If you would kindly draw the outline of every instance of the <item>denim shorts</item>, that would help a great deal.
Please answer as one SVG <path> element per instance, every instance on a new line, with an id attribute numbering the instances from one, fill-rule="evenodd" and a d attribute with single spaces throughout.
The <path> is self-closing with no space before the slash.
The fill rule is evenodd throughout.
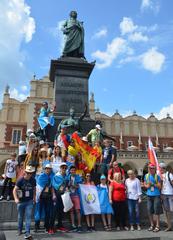
<path id="1" fill-rule="evenodd" d="M 149 214 L 153 214 L 158 215 L 162 214 L 163 212 L 161 201 L 161 200 L 160 196 L 148 196 L 147 201 L 147 209 Z"/>
<path id="2" fill-rule="evenodd" d="M 163 193 L 162 197 L 162 201 L 164 210 L 168 212 L 172 212 L 173 210 L 173 195 L 164 195 Z"/>

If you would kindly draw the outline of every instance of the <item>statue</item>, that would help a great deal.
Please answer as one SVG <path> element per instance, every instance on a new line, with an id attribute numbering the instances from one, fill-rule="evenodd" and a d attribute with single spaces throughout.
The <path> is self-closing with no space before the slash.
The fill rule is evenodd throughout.
<path id="1" fill-rule="evenodd" d="M 84 117 L 86 116 L 87 112 L 87 104 L 85 104 L 85 109 L 83 114 L 77 119 L 73 118 L 75 117 L 75 112 L 73 107 L 71 108 L 70 109 L 70 117 L 66 119 L 62 120 L 58 126 L 58 132 L 60 132 L 62 128 L 67 128 L 67 132 L 70 134 L 71 134 L 76 131 L 80 132 L 80 124 Z"/>
<path id="2" fill-rule="evenodd" d="M 75 11 L 71 11 L 70 14 L 70 19 L 65 21 L 65 22 L 62 27 L 62 30 L 66 37 L 65 43 L 63 51 L 63 57 L 69 56 L 70 57 L 86 58 L 84 56 L 84 33 L 83 22 L 79 22 L 77 19 L 77 12 Z"/>

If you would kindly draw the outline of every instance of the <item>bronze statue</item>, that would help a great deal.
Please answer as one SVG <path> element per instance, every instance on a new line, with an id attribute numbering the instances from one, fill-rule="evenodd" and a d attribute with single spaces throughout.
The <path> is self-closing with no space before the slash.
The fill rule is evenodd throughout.
<path id="1" fill-rule="evenodd" d="M 65 21 L 65 22 L 62 27 L 63 34 L 67 36 L 66 37 L 65 43 L 63 51 L 63 57 L 67 56 L 72 57 L 85 58 L 84 55 L 84 33 L 83 22 L 78 21 L 77 18 L 77 12 L 75 11 L 71 11 L 70 14 L 70 19 Z"/>
<path id="2" fill-rule="evenodd" d="M 87 112 L 87 104 L 85 104 L 85 108 L 84 112 L 79 118 L 75 119 L 75 111 L 73 107 L 70 108 L 70 117 L 66 119 L 62 120 L 58 126 L 58 132 L 60 132 L 62 128 L 67 128 L 68 135 L 69 134 L 71 134 L 76 131 L 80 132 L 80 124 L 84 117 L 86 116 Z"/>

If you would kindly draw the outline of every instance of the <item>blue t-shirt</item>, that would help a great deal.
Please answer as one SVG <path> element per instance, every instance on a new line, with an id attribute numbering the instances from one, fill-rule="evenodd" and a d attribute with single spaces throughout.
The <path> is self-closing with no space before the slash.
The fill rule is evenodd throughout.
<path id="1" fill-rule="evenodd" d="M 160 176 L 159 176 L 155 174 L 154 176 L 150 174 L 146 174 L 144 180 L 148 185 L 149 181 L 152 185 L 151 185 L 149 189 L 148 187 L 146 194 L 147 192 L 147 196 L 160 196 L 160 191 L 158 187 L 153 186 L 153 185 L 159 183 L 157 182 L 161 182 L 161 180 Z"/>

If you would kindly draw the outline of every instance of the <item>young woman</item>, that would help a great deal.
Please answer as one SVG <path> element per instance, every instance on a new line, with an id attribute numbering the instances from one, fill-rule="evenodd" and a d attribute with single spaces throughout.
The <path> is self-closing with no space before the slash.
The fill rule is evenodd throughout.
<path id="1" fill-rule="evenodd" d="M 125 183 L 126 187 L 127 196 L 128 208 L 129 215 L 130 229 L 132 231 L 134 231 L 134 224 L 138 225 L 137 226 L 137 230 L 141 230 L 140 224 L 139 213 L 139 204 L 141 201 L 141 196 L 142 194 L 140 182 L 138 178 L 137 179 L 133 170 L 128 170 L 127 175 L 128 173 L 128 178 L 127 178 Z"/>
<path id="2" fill-rule="evenodd" d="M 95 221 L 94 214 L 89 214 L 91 215 L 86 215 L 87 228 L 87 232 L 91 232 L 96 230 L 95 227 Z M 92 182 L 90 173 L 87 173 L 86 175 L 84 184 L 87 185 L 95 185 L 93 181 Z"/>
<path id="3" fill-rule="evenodd" d="M 63 161 L 61 155 L 61 148 L 59 146 L 55 146 L 53 151 L 53 155 L 51 157 L 52 165 L 54 174 L 55 173 L 56 174 L 60 169 L 60 165 Z"/>
<path id="4" fill-rule="evenodd" d="M 111 204 L 109 202 L 109 196 L 108 187 L 106 183 L 106 178 L 103 174 L 100 178 L 100 183 L 101 184 L 97 185 L 98 194 L 100 203 L 101 210 L 101 214 L 102 220 L 104 227 L 105 231 L 110 231 L 112 230 L 111 223 L 111 215 L 113 214 L 113 210 Z"/>
<path id="5" fill-rule="evenodd" d="M 126 190 L 125 185 L 122 179 L 121 173 L 120 172 L 118 173 L 114 173 L 113 179 L 109 187 L 109 198 L 110 202 L 112 205 L 114 212 L 115 219 L 117 230 L 121 230 L 120 229 L 121 226 L 124 230 L 128 230 L 128 228 L 126 222 L 128 210 L 127 208 L 126 197 Z"/>
<path id="6" fill-rule="evenodd" d="M 39 162 L 38 147 L 34 147 L 36 148 L 33 148 L 32 152 L 26 156 L 25 163 L 25 167 L 28 165 L 34 167 L 36 171 L 39 163 Z"/>

